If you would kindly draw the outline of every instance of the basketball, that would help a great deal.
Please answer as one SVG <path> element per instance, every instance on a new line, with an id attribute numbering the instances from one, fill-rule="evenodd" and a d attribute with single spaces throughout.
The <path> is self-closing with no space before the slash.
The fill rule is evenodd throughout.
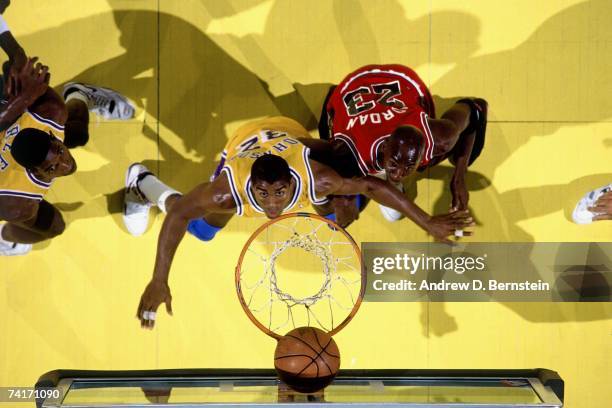
<path id="1" fill-rule="evenodd" d="M 340 356 L 338 346 L 330 335 L 316 327 L 301 327 L 292 330 L 279 339 L 275 352 L 275 368 L 281 380 L 297 392 L 308 393 L 315 392 L 329 385 L 337 374 L 340 366 Z"/>

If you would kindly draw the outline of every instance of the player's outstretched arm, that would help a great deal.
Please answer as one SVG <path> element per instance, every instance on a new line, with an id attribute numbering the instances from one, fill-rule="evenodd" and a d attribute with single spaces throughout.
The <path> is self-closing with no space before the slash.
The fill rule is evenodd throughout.
<path id="1" fill-rule="evenodd" d="M 467 211 L 460 211 L 438 216 L 431 216 L 420 208 L 387 182 L 371 176 L 350 178 L 342 178 L 333 169 L 315 162 L 313 169 L 315 175 L 317 195 L 352 195 L 363 194 L 385 206 L 393 208 L 399 211 L 429 233 L 437 240 L 448 243 L 452 243 L 447 237 L 454 234 L 455 230 L 461 230 L 466 227 L 474 225 L 472 220 Z M 470 235 L 467 231 L 464 235 Z"/>
<path id="2" fill-rule="evenodd" d="M 161 303 L 165 303 L 168 314 L 172 314 L 171 297 L 168 280 L 171 264 L 176 251 L 185 234 L 189 221 L 213 214 L 232 214 L 235 210 L 235 205 L 226 176 L 222 175 L 210 183 L 201 184 L 172 204 L 164 220 L 159 236 L 154 271 L 152 279 L 146 288 L 141 298 L 136 317 L 140 320 L 142 328 L 153 328 L 155 322 L 154 315 L 151 319 L 150 313 L 155 313 Z"/>
<path id="3" fill-rule="evenodd" d="M 15 69 L 14 73 L 21 69 L 23 65 L 28 61 L 24 50 L 13 36 L 3 16 L 0 15 L 0 46 L 9 58 L 12 70 Z M 0 0 L 0 13 L 4 13 L 4 12 L 8 5 L 6 0 Z"/>

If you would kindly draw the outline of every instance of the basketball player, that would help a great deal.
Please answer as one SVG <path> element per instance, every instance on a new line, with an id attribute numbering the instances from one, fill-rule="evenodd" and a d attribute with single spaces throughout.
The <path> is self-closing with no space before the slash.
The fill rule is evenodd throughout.
<path id="1" fill-rule="evenodd" d="M 572 217 L 575 223 L 580 224 L 589 224 L 595 221 L 612 220 L 612 184 L 610 184 L 589 192 L 578 202 L 573 212 Z"/>
<path id="2" fill-rule="evenodd" d="M 12 64 L 20 64 L 20 60 L 9 55 L 11 66 L 5 65 L 4 102 L 0 107 L 0 186 L 0 222 L 0 240 L 0 256 L 22 255 L 28 253 L 34 243 L 55 237 L 64 231 L 65 224 L 59 211 L 43 198 L 55 178 L 72 174 L 76 169 L 76 163 L 67 149 L 85 144 L 89 137 L 88 133 L 89 111 L 93 111 L 109 118 L 126 119 L 132 116 L 134 110 L 124 97 L 108 89 L 73 83 L 65 86 L 64 97 L 66 102 L 48 86 L 50 76 L 47 67 L 37 62 L 36 58 L 30 59 L 18 69 Z"/>
<path id="3" fill-rule="evenodd" d="M 167 310 L 171 314 L 171 300 L 168 277 L 173 256 L 186 231 L 204 241 L 212 240 L 216 233 L 225 226 L 234 214 L 245 216 L 262 216 L 273 219 L 285 212 L 303 211 L 308 204 L 313 204 L 319 213 L 330 213 L 326 196 L 330 195 L 363 194 L 401 212 L 440 241 L 449 242 L 448 236 L 457 230 L 474 224 L 466 211 L 432 217 L 413 204 L 401 193 L 386 182 L 374 177 L 343 178 L 331 168 L 309 158 L 309 149 L 298 140 L 311 137 L 307 130 L 290 118 L 274 117 L 251 122 L 239 128 L 224 150 L 221 162 L 211 182 L 200 184 L 184 196 L 161 182 L 141 164 L 134 164 L 127 170 L 124 215 L 125 227 L 134 235 L 142 234 L 147 226 L 149 207 L 154 204 L 167 214 L 160 232 L 153 278 L 144 291 L 137 311 L 142 327 L 150 328 L 154 326 L 156 309 L 165 302 Z"/>
<path id="4" fill-rule="evenodd" d="M 321 139 L 332 141 L 330 146 L 315 140 L 305 142 L 313 149 L 314 157 L 321 157 L 324 162 L 330 161 L 343 176 L 372 175 L 386 179 L 401 189 L 401 182 L 416 171 L 422 171 L 448 158 L 456 167 L 451 182 L 452 210 L 467 210 L 469 197 L 465 182 L 466 169 L 480 154 L 484 145 L 487 119 L 487 103 L 483 99 L 471 98 L 460 100 L 442 115 L 441 119 L 435 119 L 434 102 L 426 86 L 414 71 L 402 65 L 369 65 L 352 72 L 337 86 L 331 89 L 326 99 L 319 125 Z M 403 214 L 391 208 L 381 206 L 382 214 L 390 221 L 397 221 Z"/>

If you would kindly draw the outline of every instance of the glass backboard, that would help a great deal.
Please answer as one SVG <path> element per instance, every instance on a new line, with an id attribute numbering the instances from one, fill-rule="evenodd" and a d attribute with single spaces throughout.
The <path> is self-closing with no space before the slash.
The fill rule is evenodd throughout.
<path id="1" fill-rule="evenodd" d="M 310 408 L 327 406 L 344 407 L 562 407 L 563 382 L 553 371 L 545 370 L 343 370 L 331 385 L 321 392 L 312 394 L 304 394 L 293 392 L 277 379 L 273 370 L 208 370 L 119 371 L 113 372 L 78 371 L 55 371 L 42 376 L 36 387 L 57 387 L 62 391 L 59 398 L 39 401 L 38 406 L 42 408 L 111 407 L 171 407 L 175 408 L 200 407 L 255 406 L 260 407 L 306 405 Z"/>

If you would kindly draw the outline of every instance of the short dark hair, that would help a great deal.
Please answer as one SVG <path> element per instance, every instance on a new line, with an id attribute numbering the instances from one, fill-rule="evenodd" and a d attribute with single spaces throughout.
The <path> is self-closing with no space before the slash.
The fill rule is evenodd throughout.
<path id="1" fill-rule="evenodd" d="M 421 148 L 425 146 L 425 138 L 423 134 L 420 130 L 413 126 L 407 125 L 396 127 L 392 134 L 391 138 L 398 143 L 401 144 L 405 143 L 416 148 L 420 150 Z"/>
<path id="2" fill-rule="evenodd" d="M 17 163 L 27 169 L 32 169 L 41 165 L 45 160 L 51 147 L 52 141 L 52 137 L 50 134 L 38 129 L 32 128 L 24 128 L 14 138 L 11 144 L 11 154 Z"/>
<path id="3" fill-rule="evenodd" d="M 273 183 L 279 181 L 291 182 L 291 172 L 288 164 L 284 159 L 279 156 L 268 154 L 264 154 L 255 160 L 251 168 L 251 179 L 253 182 L 258 181 L 264 181 L 268 183 Z"/>

